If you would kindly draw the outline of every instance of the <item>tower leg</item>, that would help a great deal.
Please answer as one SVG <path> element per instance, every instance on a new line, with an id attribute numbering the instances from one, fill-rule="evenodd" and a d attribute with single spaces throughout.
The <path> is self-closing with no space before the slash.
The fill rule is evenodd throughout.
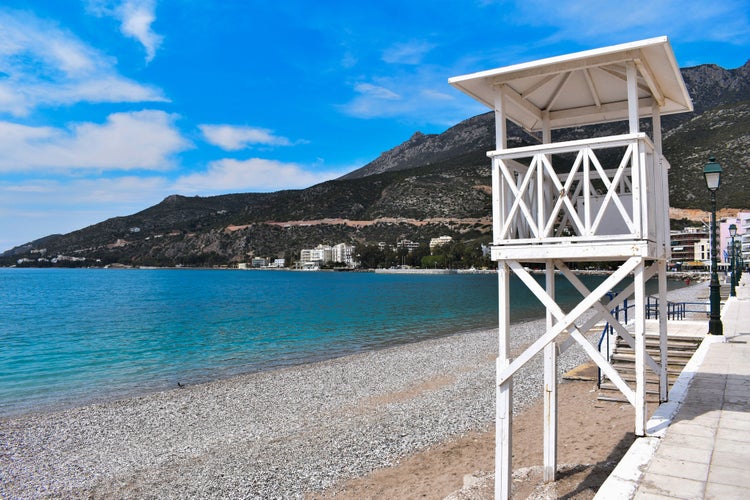
<path id="1" fill-rule="evenodd" d="M 498 267 L 498 284 L 499 318 L 498 345 L 499 349 L 496 367 L 497 380 L 496 385 L 496 419 L 495 468 L 495 498 L 504 500 L 510 498 L 511 486 L 512 460 L 512 377 L 500 384 L 499 376 L 510 363 L 510 315 L 509 292 L 510 272 L 505 262 L 499 262 Z"/>
<path id="2" fill-rule="evenodd" d="M 554 341 L 546 345 L 544 349 L 544 457 L 543 480 L 548 483 L 556 480 L 557 449 L 557 347 Z M 553 300 L 555 296 L 554 267 L 553 261 L 547 261 L 546 266 L 546 291 Z M 547 331 L 552 328 L 554 318 L 551 311 L 547 310 Z"/>
<path id="3" fill-rule="evenodd" d="M 666 260 L 660 260 L 658 264 L 659 322 L 660 356 L 660 382 L 659 386 L 660 390 L 659 398 L 660 402 L 664 402 L 668 400 L 668 348 L 667 325 L 668 316 L 667 299 L 666 266 Z"/>
<path id="4" fill-rule="evenodd" d="M 635 369 L 636 373 L 635 406 L 635 435 L 644 437 L 646 425 L 646 402 L 645 397 L 646 393 L 645 366 L 645 302 L 644 261 L 642 258 L 634 271 L 635 305 L 635 329 L 634 333 L 635 341 Z"/>

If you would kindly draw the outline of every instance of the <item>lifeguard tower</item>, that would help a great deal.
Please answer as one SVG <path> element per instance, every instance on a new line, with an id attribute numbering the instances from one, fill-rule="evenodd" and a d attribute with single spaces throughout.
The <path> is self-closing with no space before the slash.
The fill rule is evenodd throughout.
<path id="1" fill-rule="evenodd" d="M 670 253 L 669 230 L 668 163 L 662 154 L 661 115 L 692 111 L 692 103 L 666 36 L 530 62 L 452 78 L 448 82 L 495 111 L 496 149 L 487 153 L 492 163 L 493 232 L 492 259 L 498 262 L 499 304 L 499 353 L 497 365 L 495 498 L 509 498 L 511 477 L 512 375 L 536 354 L 544 351 L 544 481 L 554 481 L 557 463 L 557 355 L 569 346 L 577 342 L 635 408 L 635 434 L 643 436 L 646 428 L 646 367 L 659 374 L 661 402 L 667 400 L 666 263 Z M 546 332 L 514 359 L 510 355 L 509 271 L 519 277 L 547 309 Z M 636 381 L 632 389 L 584 334 L 600 320 L 608 322 L 635 349 Z M 660 353 L 658 362 L 645 351 L 645 283 L 654 276 L 658 278 Z M 618 121 L 627 123 L 626 133 L 554 143 L 551 131 Z M 619 267 L 592 291 L 570 270 L 569 263 L 598 261 L 619 262 Z M 563 275 L 583 295 L 578 305 L 566 312 L 555 302 L 555 275 Z M 507 148 L 508 119 L 538 138 L 539 145 Z M 625 327 L 609 311 L 633 293 L 635 300 L 634 321 Z M 544 286 L 538 282 L 525 265 L 544 267 Z M 618 286 L 624 289 L 607 304 L 607 294 Z M 650 136 L 641 129 L 641 119 L 650 120 Z"/>

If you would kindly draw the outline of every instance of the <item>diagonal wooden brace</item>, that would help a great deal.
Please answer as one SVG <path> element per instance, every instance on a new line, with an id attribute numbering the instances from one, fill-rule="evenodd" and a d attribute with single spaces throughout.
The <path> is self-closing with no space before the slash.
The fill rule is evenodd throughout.
<path id="1" fill-rule="evenodd" d="M 498 374 L 497 383 L 502 384 L 508 379 L 530 359 L 544 348 L 547 344 L 553 340 L 563 331 L 572 325 L 579 317 L 596 303 L 611 289 L 612 285 L 619 282 L 639 265 L 642 260 L 642 257 L 631 257 L 602 283 L 589 295 L 582 300 L 571 312 L 566 315 L 540 285 L 523 268 L 518 261 L 508 261 L 508 265 L 514 272 L 535 294 L 540 301 L 558 318 L 558 322 L 549 330 L 535 341 L 505 368 L 502 373 Z M 605 359 L 603 364 L 609 366 Z M 594 359 L 594 361 L 601 362 L 601 360 Z M 616 378 L 621 379 L 618 374 Z"/>
<path id="2" fill-rule="evenodd" d="M 611 315 L 611 307 L 607 307 L 600 303 L 596 303 L 594 307 L 600 314 L 599 318 L 603 318 L 611 324 L 622 338 L 626 341 L 631 348 L 635 349 L 635 339 L 625 327 Z M 577 276 L 573 273 L 561 261 L 556 261 L 555 264 L 563 273 L 566 277 L 581 294 L 585 297 L 590 292 Z M 617 306 L 633 293 L 636 284 L 632 283 L 623 289 L 610 304 Z M 659 374 L 661 370 L 660 365 L 646 351 L 646 363 L 654 373 Z M 658 269 L 658 264 L 653 264 L 644 272 L 644 280 L 647 281 L 657 273 Z M 580 329 L 585 331 L 589 328 L 582 328 Z"/>

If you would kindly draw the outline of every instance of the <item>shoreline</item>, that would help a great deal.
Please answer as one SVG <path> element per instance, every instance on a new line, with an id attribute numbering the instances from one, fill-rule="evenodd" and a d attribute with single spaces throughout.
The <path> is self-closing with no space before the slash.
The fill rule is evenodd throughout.
<path id="1" fill-rule="evenodd" d="M 341 483 L 396 464 L 415 453 L 483 429 L 494 423 L 494 373 L 497 350 L 496 329 L 461 333 L 303 365 L 250 374 L 160 392 L 57 411 L 0 419 L 0 468 L 4 475 L 0 488 L 0 497 L 109 497 L 113 496 L 196 497 L 301 497 L 307 494 L 318 494 Z M 532 405 L 542 393 L 540 356 L 514 378 L 514 414 Z M 544 331 L 544 319 L 511 325 L 514 349 L 528 344 Z M 587 360 L 581 349 L 573 348 L 560 357 L 559 370 L 563 373 Z M 703 284 L 671 292 L 694 297 Z"/>
<path id="2" fill-rule="evenodd" d="M 319 492 L 340 482 L 398 462 L 402 457 L 490 424 L 494 418 L 494 359 L 496 355 L 496 331 L 480 330 L 306 365 L 253 374 L 121 400 L 0 420 L 0 467 L 6 475 L 0 489 L 0 496 L 14 497 L 57 496 L 136 496 L 181 497 L 185 496 L 298 497 L 308 492 Z M 527 397 L 516 402 L 518 409 L 529 405 L 539 391 L 520 381 L 516 389 Z M 544 320 L 522 323 L 527 333 L 534 334 Z"/>

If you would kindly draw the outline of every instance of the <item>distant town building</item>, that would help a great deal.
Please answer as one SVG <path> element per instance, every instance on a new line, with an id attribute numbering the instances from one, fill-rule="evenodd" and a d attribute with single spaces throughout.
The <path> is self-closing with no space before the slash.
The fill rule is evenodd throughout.
<path id="1" fill-rule="evenodd" d="M 730 266 L 732 257 L 731 246 L 732 242 L 729 230 L 730 225 L 734 224 L 737 230 L 735 238 L 736 258 L 747 261 L 750 256 L 750 217 L 750 212 L 739 212 L 735 218 L 728 217 L 720 222 L 719 233 L 720 237 L 719 248 L 723 250 L 720 253 L 720 261 Z"/>
<path id="2" fill-rule="evenodd" d="M 449 236 L 441 236 L 437 238 L 431 238 L 429 246 L 431 251 L 432 251 L 437 247 L 445 245 L 453 241 L 453 238 Z"/>
<path id="3" fill-rule="evenodd" d="M 354 254 L 355 246 L 344 243 L 340 243 L 334 246 L 320 245 L 313 249 L 302 249 L 300 253 L 300 265 L 304 268 L 311 268 L 329 263 L 341 263 L 350 266 L 354 266 Z"/>
<path id="4" fill-rule="evenodd" d="M 711 259 L 710 240 L 706 238 L 698 241 L 693 245 L 694 248 L 693 253 L 694 257 L 693 261 L 699 261 L 709 263 L 710 259 Z"/>
<path id="5" fill-rule="evenodd" d="M 331 246 L 323 245 L 319 245 L 313 249 L 302 249 L 300 255 L 300 264 L 304 267 L 308 267 L 311 265 L 315 265 L 319 266 L 327 262 L 332 262 L 333 251 Z"/>
<path id="6" fill-rule="evenodd" d="M 251 263 L 251 267 L 254 268 L 258 268 L 267 267 L 268 265 L 268 260 L 265 258 L 252 258 Z"/>
<path id="7" fill-rule="evenodd" d="M 332 257 L 333 262 L 342 263 L 348 266 L 353 266 L 354 262 L 354 258 L 353 257 L 355 248 L 353 245 L 349 245 L 345 243 L 339 243 L 332 248 L 333 258 Z"/>
<path id="8" fill-rule="evenodd" d="M 409 250 L 409 252 L 419 247 L 420 245 L 419 243 L 406 239 L 404 239 L 397 242 L 397 248 L 405 248 Z"/>
<path id="9" fill-rule="evenodd" d="M 698 247 L 699 252 L 696 256 L 696 244 L 702 240 L 708 240 L 708 233 L 707 229 L 696 227 L 690 227 L 680 231 L 674 231 L 670 232 L 671 260 L 672 265 L 678 267 L 691 262 L 702 261 L 700 252 L 701 246 Z"/>

